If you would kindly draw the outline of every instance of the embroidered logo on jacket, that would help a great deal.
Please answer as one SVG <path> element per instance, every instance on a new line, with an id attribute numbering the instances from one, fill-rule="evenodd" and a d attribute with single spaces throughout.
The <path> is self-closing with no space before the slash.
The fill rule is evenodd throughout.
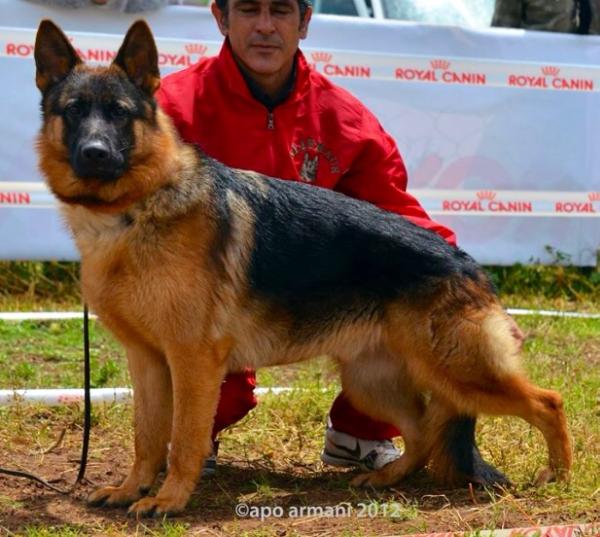
<path id="1" fill-rule="evenodd" d="M 308 152 L 305 152 L 301 169 L 300 174 L 303 180 L 310 182 L 314 182 L 316 179 L 317 172 L 319 161 L 319 156 L 317 153 L 312 159 Z"/>
<path id="2" fill-rule="evenodd" d="M 321 142 L 309 137 L 293 143 L 290 149 L 290 154 L 295 161 L 299 169 L 299 176 L 303 181 L 312 183 L 333 176 L 339 176 L 340 172 L 340 165 L 337 157 Z"/>

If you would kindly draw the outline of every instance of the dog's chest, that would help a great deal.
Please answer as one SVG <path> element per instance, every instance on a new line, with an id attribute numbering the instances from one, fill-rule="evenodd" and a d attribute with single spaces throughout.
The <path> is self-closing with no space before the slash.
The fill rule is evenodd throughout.
<path id="1" fill-rule="evenodd" d="M 82 266 L 82 286 L 84 298 L 106 326 L 127 347 L 141 343 L 157 348 L 162 348 L 162 340 L 171 333 L 176 322 L 174 318 L 170 318 L 170 312 L 177 308 L 172 308 L 172 299 L 169 295 L 169 284 L 168 280 L 163 284 L 160 277 L 151 270 L 142 276 L 140 271 L 127 260 L 128 253 L 103 257 L 95 256 L 84 259 Z"/>
<path id="2" fill-rule="evenodd" d="M 136 312 L 147 311 L 148 304 L 155 300 L 152 287 L 143 286 L 143 279 L 139 277 L 142 258 L 136 258 L 136 253 L 132 251 L 132 246 L 138 242 L 135 236 L 135 231 L 122 216 L 98 214 L 80 207 L 70 207 L 65 211 L 81 256 L 82 263 L 81 274 L 83 295 L 93 311 L 100 315 L 101 319 L 113 329 L 118 326 L 124 326 L 134 321 Z"/>
<path id="3" fill-rule="evenodd" d="M 82 258 L 91 257 L 105 256 L 115 249 L 130 231 L 127 221 L 122 215 L 103 214 L 92 211 L 80 206 L 63 205 L 61 209 L 66 218 Z"/>

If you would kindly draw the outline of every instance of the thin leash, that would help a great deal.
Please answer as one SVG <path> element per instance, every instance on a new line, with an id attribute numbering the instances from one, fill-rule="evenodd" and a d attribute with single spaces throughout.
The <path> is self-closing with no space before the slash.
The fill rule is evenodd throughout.
<path id="1" fill-rule="evenodd" d="M 79 470 L 76 480 L 70 488 L 66 489 L 62 489 L 53 485 L 44 479 L 31 473 L 3 468 L 0 467 L 0 474 L 29 479 L 37 482 L 52 490 L 61 494 L 70 494 L 84 479 L 88 458 L 90 433 L 91 427 L 91 375 L 89 337 L 89 317 L 87 304 L 84 304 L 83 327 L 84 369 L 84 421 L 82 447 Z"/>

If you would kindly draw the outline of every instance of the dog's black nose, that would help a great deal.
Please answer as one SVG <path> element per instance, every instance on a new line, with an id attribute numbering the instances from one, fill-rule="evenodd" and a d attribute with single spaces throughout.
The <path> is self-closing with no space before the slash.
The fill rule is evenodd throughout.
<path id="1" fill-rule="evenodd" d="M 107 145 L 103 142 L 99 140 L 95 140 L 90 142 L 89 142 L 82 146 L 81 151 L 82 160 L 88 164 L 95 164 L 93 163 L 101 164 L 106 162 L 110 156 L 110 151 Z"/>
<path id="2" fill-rule="evenodd" d="M 75 152 L 72 163 L 74 171 L 79 178 L 85 179 L 89 178 L 110 181 L 114 180 L 120 177 L 124 170 L 124 162 L 123 155 L 111 149 L 110 142 L 100 139 L 91 139 L 79 144 Z"/>

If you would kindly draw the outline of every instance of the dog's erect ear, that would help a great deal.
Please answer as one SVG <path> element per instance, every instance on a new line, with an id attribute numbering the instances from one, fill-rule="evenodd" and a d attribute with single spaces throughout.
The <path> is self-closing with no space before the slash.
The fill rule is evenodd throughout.
<path id="1" fill-rule="evenodd" d="M 127 75 L 132 82 L 146 93 L 152 96 L 160 84 L 160 74 L 158 66 L 158 53 L 152 33 L 146 22 L 142 20 L 139 20 L 130 27 L 113 63 L 121 68 Z"/>
<path id="2" fill-rule="evenodd" d="M 37 32 L 35 46 L 34 54 L 36 65 L 36 84 L 40 91 L 44 92 L 52 85 L 64 79 L 77 64 L 81 63 L 79 56 L 61 29 L 50 20 L 46 19 L 41 21 Z"/>

